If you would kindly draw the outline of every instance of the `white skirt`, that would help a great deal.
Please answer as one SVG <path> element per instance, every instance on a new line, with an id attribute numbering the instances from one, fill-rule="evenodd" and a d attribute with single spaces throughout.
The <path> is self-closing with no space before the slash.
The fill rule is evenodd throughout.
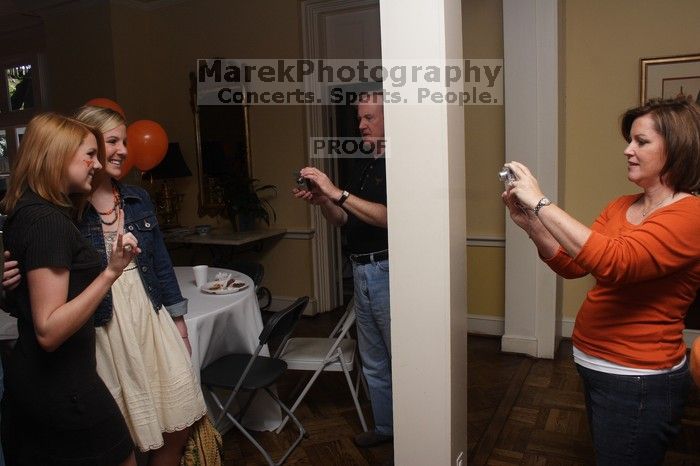
<path id="1" fill-rule="evenodd" d="M 138 271 L 132 263 L 112 286 L 113 318 L 104 326 L 96 328 L 97 371 L 111 392 L 119 406 L 129 428 L 135 445 L 143 452 L 163 447 L 164 442 L 162 433 L 178 431 L 190 426 L 207 413 L 201 389 L 191 363 L 190 357 L 174 322 L 164 307 L 156 314 L 146 293 Z"/>

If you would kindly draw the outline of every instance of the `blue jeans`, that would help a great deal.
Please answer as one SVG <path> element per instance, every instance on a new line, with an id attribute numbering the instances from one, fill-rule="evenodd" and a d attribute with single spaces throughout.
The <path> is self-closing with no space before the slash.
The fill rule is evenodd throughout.
<path id="1" fill-rule="evenodd" d="M 390 308 L 389 291 L 389 261 L 385 260 L 366 264 L 358 264 L 353 262 L 354 292 L 358 341 L 363 368 L 369 391 L 376 432 L 387 435 L 393 435 L 393 411 L 392 402 Z"/>
<path id="2" fill-rule="evenodd" d="M 577 365 L 577 369 L 583 380 L 587 412 L 598 466 L 649 465 L 662 464 L 668 446 L 680 430 L 680 422 L 690 382 L 687 361 L 684 366 L 675 371 L 661 375 L 633 376 L 615 375 L 596 371 Z"/>

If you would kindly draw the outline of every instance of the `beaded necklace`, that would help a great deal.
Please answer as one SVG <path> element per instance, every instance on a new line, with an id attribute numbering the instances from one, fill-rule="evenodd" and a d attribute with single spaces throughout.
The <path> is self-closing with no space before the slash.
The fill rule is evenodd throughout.
<path id="1" fill-rule="evenodd" d="M 114 204 L 112 208 L 106 212 L 102 212 L 96 209 L 97 213 L 101 216 L 100 218 L 100 222 L 105 225 L 112 225 L 116 223 L 120 215 L 120 211 L 119 207 L 120 203 L 120 197 L 114 185 L 112 185 L 112 189 Z M 114 219 L 110 221 L 106 221 L 101 218 L 103 216 L 109 216 L 114 214 Z"/>

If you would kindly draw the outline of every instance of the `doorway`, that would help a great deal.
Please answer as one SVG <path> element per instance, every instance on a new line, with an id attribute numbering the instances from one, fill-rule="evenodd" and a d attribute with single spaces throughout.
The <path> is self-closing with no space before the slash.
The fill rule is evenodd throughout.
<path id="1" fill-rule="evenodd" d="M 381 38 L 378 0 L 348 0 L 341 2 L 329 2 L 322 0 L 304 0 L 301 7 L 302 14 L 303 56 L 307 58 L 318 57 L 344 59 L 360 58 L 381 59 Z M 346 292 L 352 293 L 346 278 L 347 270 L 343 262 L 341 232 L 327 223 L 318 209 L 311 209 L 312 225 L 315 231 L 312 242 L 314 293 L 317 299 L 317 312 L 324 312 L 334 309 L 344 303 Z M 356 113 L 352 106 L 331 106 L 311 105 L 306 110 L 307 137 L 334 137 L 344 134 L 357 134 Z M 350 172 L 351 162 L 338 163 L 338 159 L 325 157 L 308 161 L 328 175 L 337 185 L 342 186 Z M 314 89 L 319 95 L 332 89 L 323 89 L 309 78 L 305 83 L 308 89 Z"/>

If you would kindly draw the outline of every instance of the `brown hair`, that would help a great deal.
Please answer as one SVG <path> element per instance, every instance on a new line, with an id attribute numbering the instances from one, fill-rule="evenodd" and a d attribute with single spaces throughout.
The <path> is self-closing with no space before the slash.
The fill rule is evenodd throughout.
<path id="1" fill-rule="evenodd" d="M 653 119 L 655 130 L 664 138 L 666 160 L 660 174 L 663 181 L 676 192 L 697 192 L 700 188 L 700 106 L 685 99 L 653 99 L 648 101 L 643 105 L 627 110 L 623 115 L 621 121 L 621 132 L 626 141 L 630 142 L 631 138 L 630 134 L 633 122 L 638 118 L 648 114 Z"/>
<path id="2" fill-rule="evenodd" d="M 101 132 L 80 122 L 55 113 L 44 113 L 36 116 L 29 122 L 12 169 L 7 192 L 2 204 L 8 214 L 12 212 L 22 195 L 29 189 L 53 204 L 70 207 L 71 202 L 63 186 L 68 166 L 79 147 L 90 133 L 96 137 L 100 159 L 104 159 L 104 144 Z"/>

